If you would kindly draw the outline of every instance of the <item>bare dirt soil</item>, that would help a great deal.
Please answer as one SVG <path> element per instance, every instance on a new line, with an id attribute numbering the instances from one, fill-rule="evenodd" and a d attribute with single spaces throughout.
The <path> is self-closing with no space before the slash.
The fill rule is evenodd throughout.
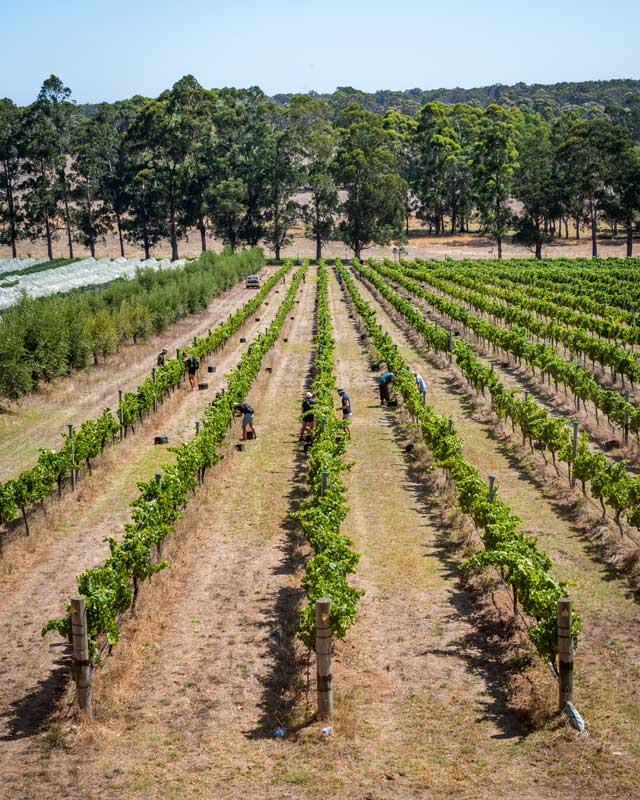
<path id="1" fill-rule="evenodd" d="M 468 258 L 489 259 L 497 257 L 496 245 L 488 239 L 475 233 L 438 236 L 428 234 L 418 219 L 411 218 L 409 241 L 402 246 L 406 252 L 405 258 L 443 259 L 447 258 L 460 259 Z M 543 248 L 544 258 L 591 258 L 591 240 L 584 237 L 579 240 L 574 238 L 557 240 Z M 304 236 L 304 230 L 298 226 L 291 230 L 292 243 L 282 249 L 282 258 L 315 258 L 315 243 Z M 191 230 L 186 239 L 179 243 L 179 253 L 181 257 L 193 258 L 201 255 L 200 236 Z M 19 257 L 46 258 L 47 252 L 45 240 L 19 242 Z M 600 257 L 625 257 L 627 244 L 621 240 L 603 240 L 599 242 Z M 117 236 L 109 235 L 104 243 L 99 243 L 96 249 L 96 257 L 119 257 L 120 253 Z M 353 254 L 342 242 L 332 241 L 325 245 L 323 255 L 327 258 L 351 258 Z M 532 249 L 507 242 L 503 246 L 503 258 L 533 258 L 534 253 Z M 393 244 L 386 246 L 373 246 L 362 253 L 364 257 L 393 258 Z M 171 257 L 170 243 L 166 241 L 158 244 L 150 254 L 157 258 Z M 54 257 L 66 257 L 69 253 L 61 237 L 54 245 Z M 127 242 L 124 252 L 127 258 L 142 257 L 141 249 Z M 74 256 L 86 258 L 91 254 L 79 245 L 74 245 Z M 209 249 L 218 250 L 223 249 L 220 241 L 210 238 L 207 245 Z M 10 258 L 11 254 L 7 246 L 0 246 L 0 258 Z M 263 243 L 264 251 L 274 255 Z M 640 247 L 640 241 L 636 241 L 635 248 Z"/>

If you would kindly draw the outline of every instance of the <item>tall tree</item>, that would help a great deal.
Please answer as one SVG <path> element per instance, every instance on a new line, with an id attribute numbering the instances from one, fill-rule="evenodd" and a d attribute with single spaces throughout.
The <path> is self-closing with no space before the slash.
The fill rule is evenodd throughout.
<path id="1" fill-rule="evenodd" d="M 73 258 L 73 242 L 68 169 L 70 158 L 70 142 L 72 134 L 72 124 L 73 104 L 70 99 L 72 92 L 57 76 L 52 74 L 49 78 L 44 81 L 35 104 L 50 127 L 52 134 L 52 144 L 57 150 L 56 167 L 68 246 L 69 258 Z"/>
<path id="2" fill-rule="evenodd" d="M 416 134 L 417 154 L 417 163 L 413 178 L 414 189 L 419 202 L 418 216 L 433 225 L 436 236 L 444 232 L 444 218 L 447 213 L 452 214 L 452 233 L 455 223 L 450 194 L 453 167 L 462 149 L 458 134 L 452 124 L 452 108 L 438 101 L 426 104 L 419 115 Z"/>
<path id="3" fill-rule="evenodd" d="M 640 215 L 640 145 L 635 145 L 628 141 L 619 159 L 615 162 L 611 178 L 611 186 L 613 195 L 611 199 L 612 213 L 613 218 L 623 224 L 626 232 L 626 253 L 627 259 L 633 257 L 633 236 L 636 223 Z"/>
<path id="4" fill-rule="evenodd" d="M 554 155 L 549 124 L 537 115 L 530 114 L 525 117 L 521 133 L 518 165 L 514 177 L 513 191 L 514 197 L 522 203 L 522 212 L 516 223 L 517 230 L 516 241 L 535 247 L 535 258 L 542 259 L 542 245 L 551 239 L 547 223 L 555 197 L 554 174 Z"/>
<path id="5" fill-rule="evenodd" d="M 405 210 L 407 183 L 399 174 L 399 165 L 392 135 L 384 127 L 380 116 L 351 104 L 340 116 L 340 141 L 335 160 L 335 175 L 347 192 L 347 199 L 339 206 L 343 217 L 339 225 L 340 237 L 354 251 L 356 258 L 361 258 L 362 250 L 374 243 L 384 245 L 393 240 L 402 240 L 404 236 Z"/>
<path id="6" fill-rule="evenodd" d="M 502 242 L 513 224 L 513 214 L 509 204 L 512 192 L 514 174 L 518 164 L 518 127 L 522 114 L 516 109 L 511 110 L 492 104 L 487 108 L 478 132 L 478 139 L 475 145 L 472 163 L 474 174 L 476 199 L 483 232 L 495 240 L 497 245 L 498 259 L 502 258 Z"/>
<path id="7" fill-rule="evenodd" d="M 337 185 L 332 171 L 337 141 L 336 131 L 331 121 L 331 108 L 325 101 L 303 95 L 293 97 L 288 110 L 289 124 L 296 129 L 296 135 L 301 142 L 302 160 L 304 165 L 305 183 L 308 188 L 308 200 L 301 204 L 301 212 L 305 227 L 306 237 L 314 239 L 316 247 L 316 259 L 321 259 L 323 244 L 334 236 L 339 197 Z"/>
<path id="8" fill-rule="evenodd" d="M 409 225 L 410 217 L 415 205 L 415 200 L 411 188 L 416 170 L 416 141 L 417 123 L 415 119 L 395 109 L 388 109 L 383 118 L 383 127 L 392 134 L 394 146 L 397 156 L 399 167 L 399 173 L 406 183 L 407 187 L 405 206 L 405 235 L 409 236 Z"/>
<path id="9" fill-rule="evenodd" d="M 71 174 L 72 184 L 71 195 L 74 201 L 74 208 L 72 214 L 75 224 L 77 240 L 88 248 L 92 257 L 96 257 L 96 244 L 111 228 L 111 209 L 109 204 L 102 199 L 101 194 L 105 184 L 104 139 L 109 136 L 100 119 L 84 119 L 75 132 L 72 144 L 74 156 Z"/>
<path id="10" fill-rule="evenodd" d="M 566 171 L 570 173 L 577 195 L 584 199 L 591 228 L 592 254 L 593 258 L 598 258 L 598 221 L 607 204 L 610 191 L 609 186 L 618 160 L 622 158 L 628 136 L 625 130 L 602 117 L 586 118 L 574 113 L 566 120 L 559 150 Z"/>
<path id="11" fill-rule="evenodd" d="M 91 137 L 94 144 L 96 157 L 99 164 L 99 197 L 114 219 L 118 236 L 120 255 L 124 257 L 124 228 L 123 219 L 131 204 L 131 192 L 135 188 L 131 182 L 133 178 L 132 167 L 128 159 L 127 149 L 124 144 L 125 136 L 131 121 L 145 101 L 138 96 L 129 100 L 110 104 L 104 103 L 99 105 L 92 119 Z"/>
<path id="12" fill-rule="evenodd" d="M 16 191 L 19 177 L 20 163 L 20 155 L 18 146 L 20 131 L 20 111 L 10 99 L 0 99 L 0 243 L 7 244 L 11 247 L 12 257 L 17 258 L 17 243 L 20 219 L 19 196 Z"/>

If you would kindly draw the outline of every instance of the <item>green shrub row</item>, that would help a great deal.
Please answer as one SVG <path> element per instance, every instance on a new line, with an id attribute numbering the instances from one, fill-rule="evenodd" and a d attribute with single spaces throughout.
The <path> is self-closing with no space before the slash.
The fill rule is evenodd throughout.
<path id="1" fill-rule="evenodd" d="M 315 372 L 314 384 L 316 428 L 313 442 L 309 452 L 309 465 L 308 472 L 311 494 L 303 503 L 296 515 L 303 533 L 316 553 L 307 561 L 302 582 L 308 601 L 301 613 L 299 637 L 310 648 L 314 648 L 316 632 L 315 601 L 321 598 L 331 598 L 330 625 L 334 636 L 342 637 L 357 618 L 357 603 L 363 591 L 349 585 L 347 577 L 354 572 L 360 556 L 352 550 L 352 542 L 340 532 L 349 509 L 346 500 L 346 488 L 341 476 L 350 465 L 343 460 L 347 443 L 343 422 L 336 417 L 334 406 L 336 385 L 333 373 L 335 342 L 333 337 L 328 298 L 328 271 L 325 261 L 319 261 L 316 305 Z M 327 490 L 323 491 L 323 472 L 328 482 Z"/>
<path id="2" fill-rule="evenodd" d="M 3 312 L 0 321 L 0 396 L 15 399 L 32 391 L 42 382 L 47 382 L 87 366 L 112 353 L 124 342 L 142 340 L 161 332 L 177 320 L 206 309 L 215 295 L 232 286 L 247 275 L 259 271 L 265 262 L 261 249 L 255 248 L 235 254 L 228 251 L 219 254 L 207 253 L 182 268 L 157 271 L 142 268 L 134 279 L 119 278 L 100 288 L 74 290 L 66 294 L 34 299 L 25 296 L 14 306 Z"/>

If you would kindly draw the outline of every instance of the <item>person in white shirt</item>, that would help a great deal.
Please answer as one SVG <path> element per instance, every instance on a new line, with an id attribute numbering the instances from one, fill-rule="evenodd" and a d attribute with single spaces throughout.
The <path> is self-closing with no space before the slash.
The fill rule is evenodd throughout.
<path id="1" fill-rule="evenodd" d="M 417 388 L 420 393 L 422 399 L 423 405 L 426 405 L 426 400 L 427 388 L 426 383 L 424 379 L 421 374 L 414 370 L 414 374 Z"/>

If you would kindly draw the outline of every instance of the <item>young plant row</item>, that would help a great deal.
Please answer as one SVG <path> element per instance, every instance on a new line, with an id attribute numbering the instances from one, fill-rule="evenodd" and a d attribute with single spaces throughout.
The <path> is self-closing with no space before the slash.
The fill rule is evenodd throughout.
<path id="1" fill-rule="evenodd" d="M 402 262 L 401 264 L 407 276 L 435 285 L 432 280 L 444 281 L 441 285 L 442 290 L 451 294 L 452 286 L 465 288 L 484 298 L 497 299 L 517 309 L 533 312 L 555 323 L 560 322 L 566 326 L 590 331 L 609 342 L 619 342 L 624 345 L 640 344 L 640 326 L 624 324 L 617 320 L 613 320 L 577 311 L 554 300 L 544 291 L 542 297 L 531 295 L 528 288 L 519 288 L 505 280 L 506 286 L 495 284 L 489 267 L 478 267 L 474 271 L 458 269 L 425 270 L 416 262 Z M 554 332 L 550 334 L 539 334 L 558 340 Z"/>
<path id="2" fill-rule="evenodd" d="M 589 283 L 583 280 L 583 271 L 578 258 L 571 266 L 571 271 L 562 271 L 556 261 L 563 261 L 553 259 L 546 270 L 537 270 L 528 261 L 520 259 L 506 260 L 499 262 L 480 259 L 471 261 L 465 260 L 455 262 L 455 273 L 462 273 L 472 276 L 482 269 L 488 273 L 487 282 L 493 285 L 509 288 L 524 285 L 529 296 L 552 301 L 561 306 L 599 316 L 612 323 L 635 323 L 636 318 L 633 299 L 627 294 L 623 292 L 618 305 L 613 305 L 610 290 L 605 286 Z M 442 261 L 416 259 L 414 263 L 421 268 L 439 272 L 444 269 Z M 601 274 L 607 270 L 606 261 L 603 267 L 598 268 Z"/>
<path id="3" fill-rule="evenodd" d="M 264 264 L 264 254 L 258 247 L 235 253 L 227 250 L 217 254 L 209 252 L 181 268 L 164 270 L 140 269 L 133 279 L 115 279 L 107 284 L 36 299 L 23 296 L 13 308 L 3 310 L 0 322 L 0 395 L 15 399 L 34 390 L 40 384 L 88 367 L 117 350 L 123 342 L 144 340 L 165 330 L 177 320 L 206 309 L 216 295 L 231 287 L 244 277 L 261 269 Z"/>
<path id="4" fill-rule="evenodd" d="M 519 307 L 512 301 L 507 305 L 488 296 L 488 290 L 481 291 L 471 290 L 435 276 L 428 270 L 409 269 L 404 271 L 406 275 L 430 286 L 450 297 L 468 304 L 472 308 L 509 324 L 519 326 L 534 336 L 544 340 L 548 339 L 556 346 L 560 342 L 575 356 L 591 360 L 593 368 L 597 361 L 603 369 L 609 368 L 614 381 L 619 374 L 624 382 L 626 376 L 632 384 L 640 379 L 640 367 L 634 353 L 596 336 L 592 336 L 582 330 L 561 325 L 554 321 L 548 322 L 539 319 L 533 314 Z M 629 327 L 624 329 L 635 335 L 640 335 L 640 330 Z M 391 262 L 385 263 L 385 267 L 397 271 L 391 267 Z M 524 304 L 528 308 L 531 302 L 525 299 Z"/>
<path id="5" fill-rule="evenodd" d="M 605 414 L 609 422 L 613 422 L 623 429 L 628 418 L 629 429 L 640 442 L 640 407 L 627 401 L 620 393 L 600 386 L 589 371 L 574 362 L 568 362 L 557 355 L 553 347 L 540 343 L 530 343 L 527 333 L 517 327 L 510 330 L 495 325 L 474 315 L 460 304 L 426 290 L 418 283 L 399 272 L 370 262 L 370 267 L 358 267 L 369 279 L 374 275 L 381 291 L 391 290 L 381 276 L 385 275 L 412 294 L 425 300 L 442 314 L 460 323 L 482 340 L 514 356 L 520 363 L 523 359 L 530 369 L 538 368 L 542 374 L 553 380 L 557 391 L 559 383 L 571 389 L 577 404 L 582 401 L 586 410 L 586 401 L 591 401 L 596 409 L 596 422 L 600 411 Z"/>
<path id="6" fill-rule="evenodd" d="M 448 333 L 427 319 L 407 300 L 403 298 L 375 274 L 369 274 L 366 267 L 358 266 L 365 276 L 424 339 L 433 350 L 452 352 L 465 379 L 483 396 L 487 389 L 491 395 L 493 409 L 500 418 L 509 419 L 514 427 L 518 426 L 522 434 L 523 443 L 527 440 L 533 451 L 534 442 L 541 443 L 543 456 L 547 449 L 551 454 L 553 464 L 557 471 L 557 460 L 567 464 L 570 478 L 581 480 L 583 492 L 586 496 L 586 484 L 590 483 L 591 495 L 599 500 L 604 514 L 608 504 L 618 525 L 624 515 L 630 525 L 640 528 L 640 477 L 634 477 L 627 471 L 628 461 L 613 462 L 602 453 L 590 451 L 587 433 L 581 434 L 574 454 L 573 431 L 566 419 L 552 416 L 547 410 L 528 398 L 523 400 L 516 398 L 517 390 L 508 390 L 494 371 L 479 360 L 468 343 L 457 339 L 451 346 Z"/>
<path id="7" fill-rule="evenodd" d="M 349 510 L 346 501 L 346 488 L 341 476 L 350 466 L 343 460 L 347 441 L 343 422 L 339 421 L 334 411 L 334 394 L 336 387 L 333 373 L 335 342 L 333 337 L 328 298 L 328 271 L 325 261 L 319 261 L 317 286 L 315 350 L 315 378 L 314 383 L 316 428 L 313 442 L 309 451 L 309 464 L 308 471 L 311 494 L 302 504 L 296 515 L 305 536 L 316 553 L 307 561 L 302 582 L 308 601 L 301 613 L 299 637 L 310 648 L 315 647 L 315 600 L 327 597 L 331 599 L 330 625 L 334 636 L 342 637 L 357 618 L 357 603 L 363 592 L 349 585 L 347 579 L 355 570 L 360 556 L 352 550 L 352 542 L 341 533 L 341 526 Z"/>
<path id="8" fill-rule="evenodd" d="M 264 356 L 276 342 L 288 313 L 293 306 L 305 266 L 296 275 L 274 320 L 265 334 L 258 334 L 228 378 L 228 390 L 208 407 L 200 432 L 194 439 L 171 449 L 177 455 L 175 464 L 164 466 L 161 481 L 139 482 L 140 495 L 132 502 L 132 521 L 126 525 L 124 538 L 120 542 L 108 537 L 110 555 L 103 565 L 84 571 L 77 579 L 78 593 L 86 597 L 88 634 L 91 660 L 96 660 L 99 640 L 103 638 L 112 646 L 119 641 L 119 617 L 135 603 L 139 583 L 168 566 L 167 562 L 156 560 L 155 553 L 160 551 L 163 541 L 173 530 L 176 521 L 180 519 L 193 491 L 201 480 L 206 469 L 216 464 L 223 457 L 217 452 L 226 436 L 232 420 L 234 404 L 244 400 L 261 365 Z M 59 619 L 50 620 L 43 628 L 42 633 L 54 630 L 69 640 L 71 636 L 71 613 L 68 607 L 66 615 Z"/>
<path id="9" fill-rule="evenodd" d="M 183 360 L 177 357 L 169 359 L 155 371 L 155 380 L 150 376 L 133 392 L 126 392 L 117 407 L 116 416 L 107 408 L 97 418 L 85 421 L 75 433 L 64 436 L 64 444 L 59 450 L 41 449 L 39 458 L 34 466 L 22 472 L 18 477 L 0 484 L 0 524 L 12 521 L 20 509 L 28 531 L 26 511 L 31 506 L 49 496 L 56 486 L 60 496 L 63 481 L 79 470 L 82 464 L 86 464 L 91 472 L 91 460 L 104 450 L 105 446 L 112 442 L 119 430 L 121 421 L 125 433 L 154 408 L 157 401 L 162 401 L 167 393 L 178 385 L 186 368 Z M 263 288 L 246 303 L 205 337 L 196 338 L 187 351 L 200 359 L 223 345 L 260 306 L 271 289 L 290 268 L 290 264 L 285 266 L 265 282 Z"/>
<path id="10" fill-rule="evenodd" d="M 345 274 L 345 283 L 355 307 L 362 318 L 377 350 L 389 369 L 396 377 L 394 385 L 403 397 L 406 408 L 417 421 L 425 442 L 432 452 L 434 465 L 446 471 L 455 486 L 458 503 L 462 511 L 470 516 L 479 531 L 485 548 L 466 562 L 467 567 L 492 566 L 497 568 L 514 593 L 515 606 L 519 602 L 526 613 L 536 620 L 529 629 L 529 636 L 542 657 L 554 663 L 557 655 L 557 600 L 567 595 L 567 584 L 554 578 L 550 572 L 552 564 L 548 555 L 540 550 L 536 539 L 523 533 L 519 528 L 521 522 L 499 498 L 490 498 L 488 488 L 476 470 L 462 455 L 462 441 L 454 431 L 450 432 L 448 420 L 423 403 L 412 373 L 389 335 L 377 324 L 375 311 L 360 295 L 350 274 Z M 575 643 L 580 629 L 580 620 L 577 614 L 573 618 L 572 633 Z"/>

